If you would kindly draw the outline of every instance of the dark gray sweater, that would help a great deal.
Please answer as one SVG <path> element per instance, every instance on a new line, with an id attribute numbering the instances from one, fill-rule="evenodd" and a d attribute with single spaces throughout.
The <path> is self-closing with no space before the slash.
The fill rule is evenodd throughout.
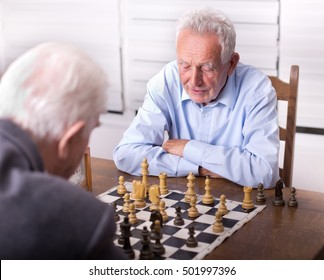
<path id="1" fill-rule="evenodd" d="M 51 175 L 45 172 L 42 160 L 36 146 L 28 135 L 15 124 L 7 120 L 0 119 L 0 259 L 125 259 L 122 251 L 113 244 L 112 239 L 116 229 L 116 225 L 113 218 L 113 211 L 112 207 L 100 201 L 91 194 L 59 177 Z"/>

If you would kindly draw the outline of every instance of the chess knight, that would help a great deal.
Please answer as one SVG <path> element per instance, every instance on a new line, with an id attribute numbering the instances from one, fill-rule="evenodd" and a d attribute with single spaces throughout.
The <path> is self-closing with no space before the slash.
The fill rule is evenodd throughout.
<path id="1" fill-rule="evenodd" d="M 149 199 L 151 203 L 150 208 L 151 212 L 153 210 L 159 210 L 160 196 L 160 189 L 158 185 L 157 184 L 153 184 L 155 185 L 150 186 L 149 191 Z"/>

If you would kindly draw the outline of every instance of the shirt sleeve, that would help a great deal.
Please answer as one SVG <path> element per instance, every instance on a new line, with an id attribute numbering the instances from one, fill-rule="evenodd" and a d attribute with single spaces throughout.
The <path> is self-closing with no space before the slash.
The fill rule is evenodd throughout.
<path id="1" fill-rule="evenodd" d="M 171 124 L 170 107 L 172 104 L 167 99 L 168 94 L 163 94 L 169 90 L 161 73 L 157 77 L 153 78 L 148 84 L 147 91 L 142 107 L 138 111 L 136 116 L 129 127 L 124 133 L 120 142 L 114 151 L 113 155 L 115 164 L 119 170 L 138 176 L 141 175 L 141 162 L 145 157 L 149 163 L 149 174 L 155 176 L 163 172 L 167 173 L 169 177 L 180 176 L 187 176 L 190 171 L 197 175 L 199 166 L 195 163 L 187 159 L 167 153 L 162 147 L 166 137 L 165 131 L 168 131 Z"/>

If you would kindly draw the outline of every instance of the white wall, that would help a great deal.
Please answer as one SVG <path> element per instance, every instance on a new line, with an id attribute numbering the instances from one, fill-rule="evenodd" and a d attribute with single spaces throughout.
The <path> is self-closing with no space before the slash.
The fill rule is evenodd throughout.
<path id="1" fill-rule="evenodd" d="M 295 152 L 294 167 L 293 182 L 293 186 L 297 188 L 321 192 L 324 192 L 324 135 L 315 135 L 309 134 L 297 133 L 295 141 Z"/>

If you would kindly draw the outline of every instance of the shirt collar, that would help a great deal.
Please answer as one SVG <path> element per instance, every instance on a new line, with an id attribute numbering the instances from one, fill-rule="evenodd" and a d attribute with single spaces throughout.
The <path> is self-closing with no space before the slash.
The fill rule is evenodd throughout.
<path id="1" fill-rule="evenodd" d="M 234 72 L 233 74 L 229 76 L 225 85 L 215 102 L 216 104 L 219 103 L 231 108 L 232 109 L 234 108 L 238 93 L 236 89 L 236 77 L 235 73 L 237 72 Z"/>

